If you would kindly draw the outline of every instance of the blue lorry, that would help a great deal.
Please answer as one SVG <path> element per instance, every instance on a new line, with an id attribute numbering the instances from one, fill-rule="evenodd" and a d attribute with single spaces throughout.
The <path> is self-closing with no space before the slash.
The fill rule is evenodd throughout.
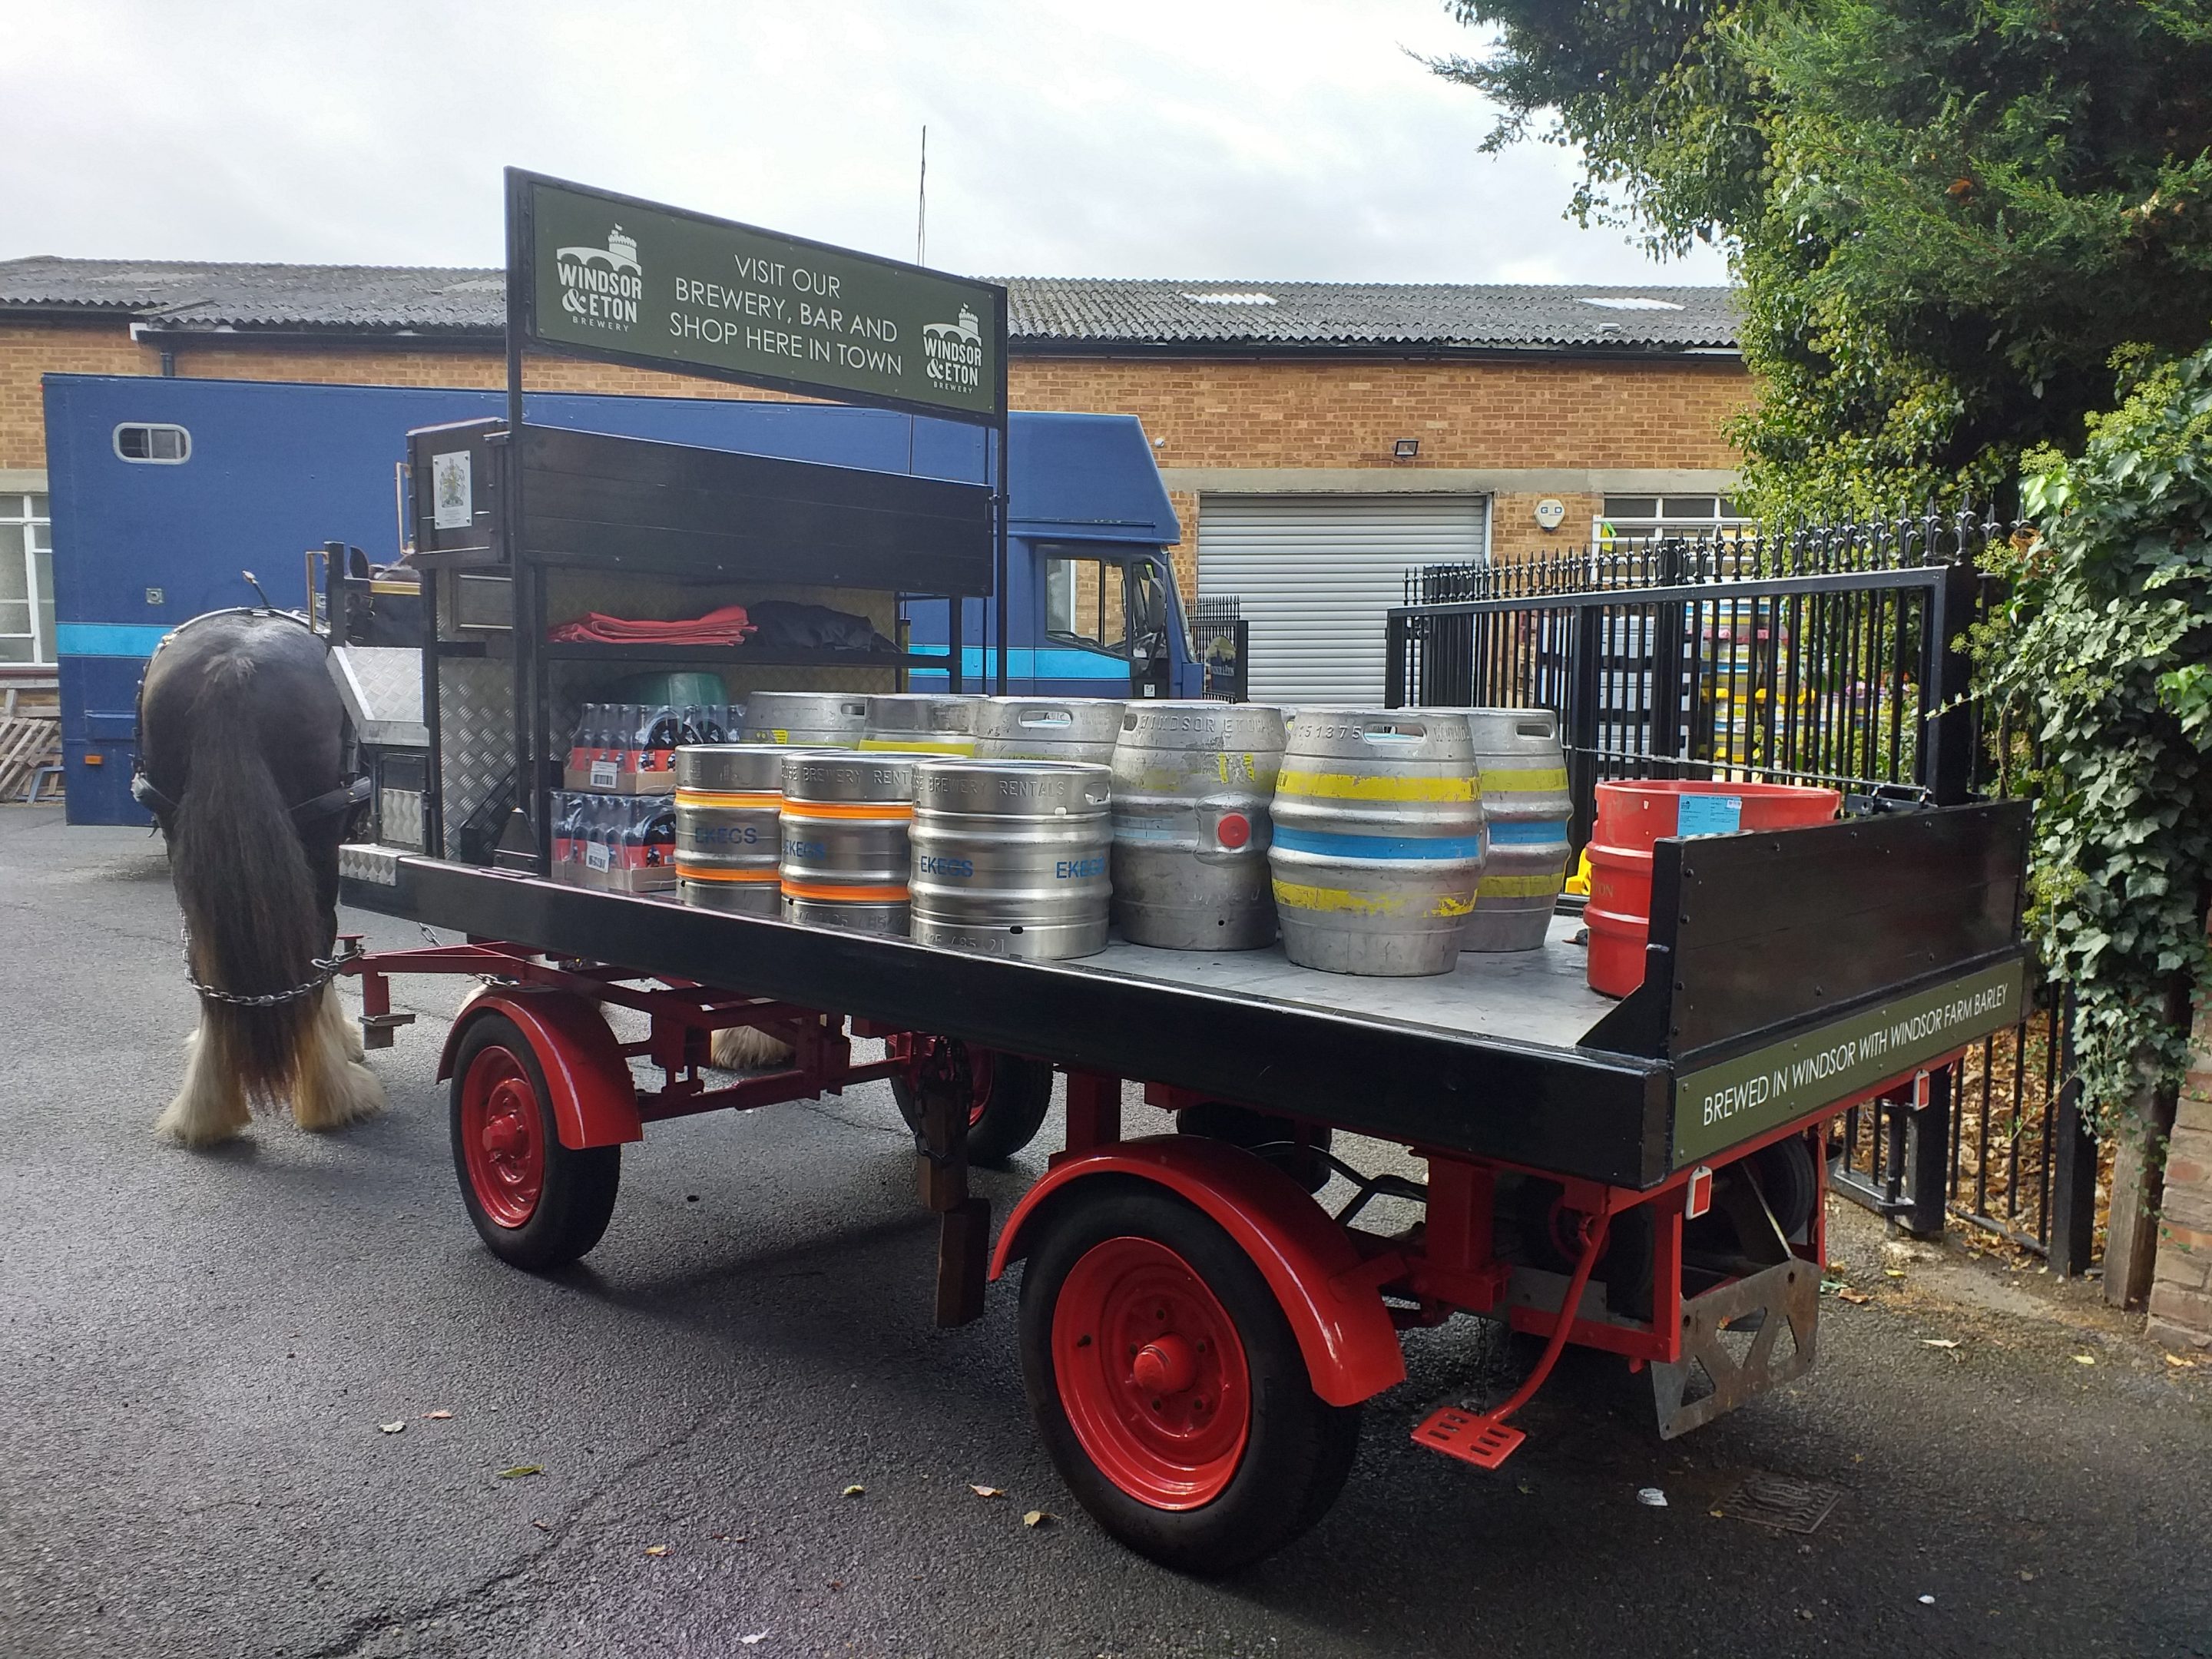
<path id="1" fill-rule="evenodd" d="M 256 601 L 240 573 L 252 569 L 274 604 L 308 608 L 308 550 L 342 540 L 382 563 L 397 558 L 406 512 L 405 433 L 415 428 L 501 414 L 501 392 L 137 377 L 47 375 L 45 395 L 69 821 L 89 824 L 148 822 L 128 790 L 136 755 L 136 692 L 145 659 L 168 629 L 201 611 Z M 1209 695 L 1208 665 L 1196 656 L 1164 550 L 1181 533 L 1140 426 L 1132 416 L 1020 412 L 1012 416 L 1008 601 L 1009 690 L 1018 695 L 1194 697 Z M 986 477 L 987 436 L 972 427 L 877 410 L 762 401 L 531 394 L 526 409 L 532 422 L 795 459 L 974 482 Z M 969 599 L 963 620 L 963 689 L 990 689 L 996 601 Z M 951 617 L 945 600 L 911 600 L 902 605 L 913 650 L 945 652 Z M 945 671 L 915 668 L 912 690 L 944 690 Z"/>

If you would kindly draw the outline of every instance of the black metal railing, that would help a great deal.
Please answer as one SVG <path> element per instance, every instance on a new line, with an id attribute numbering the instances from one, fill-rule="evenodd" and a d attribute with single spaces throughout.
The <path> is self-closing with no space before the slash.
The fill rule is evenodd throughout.
<path id="1" fill-rule="evenodd" d="M 1511 564 L 1433 566 L 1408 574 L 1406 605 L 1389 616 L 1387 684 L 1394 704 L 1545 706 L 1559 711 L 1574 803 L 1572 840 L 1582 845 L 1593 821 L 1596 782 L 1620 776 L 1756 779 L 1829 785 L 1856 794 L 1902 789 L 1963 799 L 1972 769 L 1972 713 L 1954 708 L 1966 689 L 1966 664 L 1951 646 L 1970 617 L 1978 584 L 1972 557 L 1993 526 L 1964 513 L 1874 524 L 1613 540 Z"/>
<path id="2" fill-rule="evenodd" d="M 1191 604 L 1188 613 L 1189 647 L 1194 659 L 1203 666 L 1206 697 L 1238 703 L 1249 700 L 1249 622 L 1240 616 L 1240 599 L 1234 595 L 1199 598 Z"/>
<path id="3" fill-rule="evenodd" d="M 1982 605 L 2001 594 L 1977 568 L 1991 538 L 2015 530 L 1965 509 L 1878 521 L 1607 540 L 1512 563 L 1435 565 L 1408 574 L 1405 605 L 1389 613 L 1387 687 L 1391 705 L 1549 707 L 1560 714 L 1577 848 L 1589 837 L 1600 781 L 1632 777 L 1765 780 L 1825 785 L 1844 792 L 1853 810 L 2013 793 L 2030 746 L 2001 720 L 1984 730 L 1960 640 Z M 1831 1178 L 1837 1189 L 1917 1232 L 1940 1231 L 1947 1212 L 2049 1258 L 2064 1273 L 2090 1265 L 2098 1148 L 2084 1130 L 2068 1050 L 2069 1009 L 2046 998 L 2015 1028 L 1987 1039 L 1958 1065 L 1930 1078 L 1924 1099 L 1873 1103 L 1844 1115 L 1832 1152 Z"/>

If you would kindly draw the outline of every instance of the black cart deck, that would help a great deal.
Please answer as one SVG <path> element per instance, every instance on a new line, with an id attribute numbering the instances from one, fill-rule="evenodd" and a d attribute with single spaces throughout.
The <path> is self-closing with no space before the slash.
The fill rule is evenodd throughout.
<path id="1" fill-rule="evenodd" d="M 1660 842 L 1655 870 L 1652 968 L 1643 990 L 1614 1005 L 1583 985 L 1581 952 L 1557 929 L 1543 950 L 1517 957 L 1465 956 L 1456 972 L 1429 980 L 1369 980 L 1298 969 L 1270 951 L 1182 954 L 1119 943 L 1083 962 L 1005 961 L 878 938 L 712 912 L 372 848 L 350 849 L 347 902 L 484 938 L 958 1038 L 1080 1071 L 1141 1079 L 1369 1134 L 1637 1189 L 1655 1187 L 1680 1168 L 1885 1085 L 2017 1017 L 2024 965 L 2017 929 L 2025 810 L 2002 805 L 1909 814 L 1798 831 Z"/>

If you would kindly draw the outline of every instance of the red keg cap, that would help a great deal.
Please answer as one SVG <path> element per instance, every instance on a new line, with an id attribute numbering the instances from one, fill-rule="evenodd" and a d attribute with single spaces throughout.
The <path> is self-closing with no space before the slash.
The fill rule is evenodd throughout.
<path id="1" fill-rule="evenodd" d="M 1229 813 L 1222 816 L 1217 825 L 1217 838 L 1223 847 L 1232 849 L 1242 848 L 1249 842 L 1251 834 L 1251 827 L 1248 817 L 1241 813 Z"/>

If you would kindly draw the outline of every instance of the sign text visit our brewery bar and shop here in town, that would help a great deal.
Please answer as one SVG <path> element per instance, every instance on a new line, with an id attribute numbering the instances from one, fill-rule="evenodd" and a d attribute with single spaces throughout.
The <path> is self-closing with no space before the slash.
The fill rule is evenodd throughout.
<path id="1" fill-rule="evenodd" d="M 993 425 L 1003 419 L 1005 290 L 995 286 L 518 172 L 509 173 L 510 283 L 519 283 L 524 329 L 532 343 L 558 351 L 612 358 Z"/>

